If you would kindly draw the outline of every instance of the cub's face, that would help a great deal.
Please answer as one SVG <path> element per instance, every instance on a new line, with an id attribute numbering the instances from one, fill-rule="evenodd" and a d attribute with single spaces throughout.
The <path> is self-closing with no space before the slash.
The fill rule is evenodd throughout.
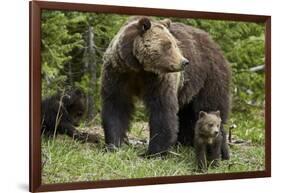
<path id="1" fill-rule="evenodd" d="M 79 126 L 80 120 L 82 119 L 86 109 L 86 104 L 85 106 L 86 100 L 85 98 L 81 98 L 74 101 L 74 103 L 70 106 L 69 111 L 70 115 L 72 118 L 74 126 Z"/>
<path id="2" fill-rule="evenodd" d="M 199 119 L 197 123 L 198 125 L 197 129 L 199 130 L 197 131 L 200 136 L 207 138 L 214 138 L 218 136 L 219 135 L 221 122 L 220 113 L 219 111 L 209 113 L 203 112 L 205 111 L 200 111 L 199 115 Z"/>
<path id="3" fill-rule="evenodd" d="M 79 123 L 86 111 L 86 105 L 87 101 L 84 92 L 79 89 L 73 91 L 69 94 L 69 98 L 67 102 L 67 110 L 72 120 L 73 125 L 75 126 L 79 126 Z"/>
<path id="4" fill-rule="evenodd" d="M 161 73 L 178 72 L 183 70 L 183 69 L 189 62 L 182 54 L 178 46 L 178 42 L 171 34 L 168 29 L 170 25 L 170 20 L 166 19 L 158 22 L 152 22 L 147 26 L 146 21 L 139 20 L 139 26 L 144 28 L 143 33 L 135 38 L 133 48 L 133 52 L 138 61 L 142 64 L 145 71 L 149 71 L 154 72 L 159 74 Z"/>

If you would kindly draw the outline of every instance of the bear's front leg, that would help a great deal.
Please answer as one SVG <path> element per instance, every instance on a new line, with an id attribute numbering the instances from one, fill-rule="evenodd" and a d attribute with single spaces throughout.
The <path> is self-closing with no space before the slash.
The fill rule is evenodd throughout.
<path id="1" fill-rule="evenodd" d="M 166 90 L 164 93 L 156 89 L 152 89 L 149 95 L 146 96 L 145 101 L 147 108 L 149 112 L 149 118 L 150 138 L 148 150 L 146 155 L 149 155 L 165 153 L 171 145 L 175 144 L 177 139 L 178 129 L 178 119 L 177 115 L 178 109 L 178 103 L 176 94 L 172 91 Z"/>
<path id="2" fill-rule="evenodd" d="M 207 171 L 207 160 L 206 156 L 207 150 L 207 145 L 205 143 L 201 143 L 195 140 L 194 147 L 195 147 L 195 151 L 197 164 L 197 168 L 199 172 L 203 172 Z"/>
<path id="3" fill-rule="evenodd" d="M 209 156 L 207 156 L 208 158 L 209 163 L 210 161 L 210 166 L 214 167 L 218 167 L 219 165 L 219 161 L 221 156 L 221 152 L 222 136 L 220 135 L 214 140 L 213 144 L 207 145 L 209 146 L 209 150 L 207 155 Z"/>
<path id="4" fill-rule="evenodd" d="M 125 98 L 123 98 L 119 96 L 120 97 L 116 97 L 113 99 L 105 100 L 103 101 L 102 110 L 102 125 L 104 130 L 105 140 L 106 145 L 109 150 L 112 150 L 118 147 L 122 144 L 129 126 L 129 124 L 131 112 L 133 108 L 132 104 L 130 104 L 129 100 Z"/>
<path id="5" fill-rule="evenodd" d="M 102 111 L 101 113 L 102 125 L 104 132 L 106 145 L 109 150 L 113 150 L 120 146 L 123 142 L 127 132 L 129 125 L 129 123 L 133 109 L 132 97 L 128 93 L 126 87 L 125 88 L 126 83 L 125 81 L 121 81 L 118 79 L 114 79 L 114 74 L 111 74 L 103 79 L 102 96 Z"/>
<path id="6" fill-rule="evenodd" d="M 65 134 L 72 138 L 81 142 L 90 142 L 97 143 L 98 141 L 98 137 L 94 135 L 86 133 L 87 132 L 81 132 L 76 129 L 71 123 L 67 122 L 63 122 L 61 123 L 60 123 L 58 128 L 57 133 L 61 134 Z"/>

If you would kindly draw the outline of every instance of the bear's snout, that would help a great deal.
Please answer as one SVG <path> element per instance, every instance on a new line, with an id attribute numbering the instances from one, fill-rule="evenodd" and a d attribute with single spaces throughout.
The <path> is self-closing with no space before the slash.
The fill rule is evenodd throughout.
<path id="1" fill-rule="evenodd" d="M 217 137 L 219 134 L 219 130 L 217 129 L 215 129 L 212 133 L 211 135 L 214 137 Z"/>
<path id="2" fill-rule="evenodd" d="M 185 58 L 181 61 L 182 68 L 183 67 L 184 67 L 188 65 L 189 64 L 189 60 Z"/>

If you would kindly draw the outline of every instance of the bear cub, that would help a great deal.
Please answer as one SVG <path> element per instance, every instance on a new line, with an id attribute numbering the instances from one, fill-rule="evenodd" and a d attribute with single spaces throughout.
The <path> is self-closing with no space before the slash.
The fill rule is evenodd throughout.
<path id="1" fill-rule="evenodd" d="M 199 114 L 199 118 L 197 122 L 196 123 L 194 135 L 194 144 L 196 155 L 198 169 L 201 171 L 206 171 L 208 167 L 208 165 L 213 166 L 218 166 L 221 153 L 221 149 L 223 138 L 221 129 L 221 122 L 220 111 L 210 112 L 208 113 L 200 110 Z"/>
<path id="2" fill-rule="evenodd" d="M 41 133 L 45 136 L 49 137 L 53 136 L 57 134 L 65 134 L 71 137 L 76 140 L 83 142 L 87 142 L 98 143 L 99 139 L 98 135 L 92 134 L 85 132 L 81 132 L 78 130 L 76 128 L 81 120 L 86 111 L 86 97 L 84 92 L 79 88 L 77 88 L 72 90 L 65 93 L 58 93 L 43 100 L 41 105 L 42 109 L 41 120 L 42 125 L 41 129 Z"/>

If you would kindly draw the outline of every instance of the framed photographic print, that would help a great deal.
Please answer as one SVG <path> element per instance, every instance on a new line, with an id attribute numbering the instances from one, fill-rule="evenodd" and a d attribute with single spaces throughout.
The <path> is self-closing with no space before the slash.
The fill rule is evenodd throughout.
<path id="1" fill-rule="evenodd" d="M 31 192 L 159 184 L 233 179 L 271 177 L 271 16 L 254 15 L 127 7 L 40 1 L 30 1 L 30 188 Z"/>

